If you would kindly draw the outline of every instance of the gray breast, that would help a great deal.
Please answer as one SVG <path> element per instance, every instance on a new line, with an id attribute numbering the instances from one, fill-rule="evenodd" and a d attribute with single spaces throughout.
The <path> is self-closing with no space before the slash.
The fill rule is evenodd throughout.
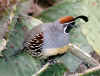
<path id="1" fill-rule="evenodd" d="M 59 31 L 59 30 L 58 31 L 56 27 L 54 27 L 54 26 L 58 25 L 58 22 L 55 23 L 51 23 L 44 27 L 43 29 L 44 40 L 43 40 L 44 42 L 43 42 L 43 49 L 49 49 L 49 48 L 59 48 L 64 46 L 67 45 L 69 43 L 69 34 L 68 33 L 64 33 L 64 30 Z M 60 26 L 60 25 L 59 26 Z"/>

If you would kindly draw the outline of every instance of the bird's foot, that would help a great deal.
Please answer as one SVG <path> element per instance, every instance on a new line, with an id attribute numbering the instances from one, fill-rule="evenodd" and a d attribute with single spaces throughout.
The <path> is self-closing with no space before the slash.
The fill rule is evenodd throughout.
<path id="1" fill-rule="evenodd" d="M 56 64 L 57 63 L 56 59 L 51 59 L 47 61 L 52 65 L 52 64 Z"/>

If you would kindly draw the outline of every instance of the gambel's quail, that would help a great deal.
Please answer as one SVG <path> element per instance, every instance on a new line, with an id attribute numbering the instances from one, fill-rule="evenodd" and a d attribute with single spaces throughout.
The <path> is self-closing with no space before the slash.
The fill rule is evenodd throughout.
<path id="1" fill-rule="evenodd" d="M 22 50 L 18 50 L 24 52 L 25 52 L 32 56 L 33 57 L 38 57 L 46 59 L 49 62 L 53 62 L 51 61 L 55 60 L 56 57 L 59 57 L 63 55 L 67 52 L 69 47 L 68 44 L 70 43 L 69 38 L 69 33 L 73 27 L 74 28 L 76 26 L 75 23 L 76 20 L 80 18 L 81 19 L 82 19 L 86 22 L 88 22 L 88 17 L 84 16 L 79 16 L 75 18 L 71 16 L 65 16 L 67 17 L 63 17 L 59 19 L 56 21 L 49 23 L 41 24 L 37 26 L 30 31 L 29 32 L 27 36 L 24 41 L 23 45 L 23 49 Z M 13 55 L 17 55 L 18 53 L 18 51 L 16 51 L 17 52 Z"/>

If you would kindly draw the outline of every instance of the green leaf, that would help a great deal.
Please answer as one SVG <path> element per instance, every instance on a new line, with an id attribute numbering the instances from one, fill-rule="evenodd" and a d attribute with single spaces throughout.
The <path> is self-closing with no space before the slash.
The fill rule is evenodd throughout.
<path id="1" fill-rule="evenodd" d="M 16 18 L 13 19 L 13 21 L 10 26 L 11 27 L 8 37 L 7 49 L 5 50 L 4 50 L 3 54 L 7 57 L 7 61 L 3 59 L 0 60 L 0 69 L 1 67 L 0 71 L 0 75 L 5 76 L 31 76 L 40 69 L 41 65 L 40 61 L 37 59 L 33 58 L 25 53 L 21 54 L 16 57 L 8 57 L 11 55 L 15 52 L 16 49 L 20 49 L 22 46 L 22 42 L 23 44 L 25 32 L 29 29 L 33 26 L 36 26 L 36 21 L 38 25 L 41 21 L 38 20 L 34 18 L 30 17 L 24 17 L 22 16 L 19 20 Z M 24 22 L 28 22 L 29 23 L 28 25 Z M 35 24 L 34 22 L 35 20 Z M 30 28 L 28 28 L 29 26 Z"/>
<path id="2" fill-rule="evenodd" d="M 99 19 L 100 21 L 100 15 L 99 17 L 100 11 L 100 10 L 97 9 L 100 9 L 99 5 L 100 7 L 100 1 L 99 0 L 95 0 L 89 1 L 90 0 L 85 1 L 85 0 L 83 2 L 83 6 L 82 4 L 83 8 L 81 9 L 84 9 L 80 11 L 82 12 L 80 13 L 88 15 L 89 19 L 89 21 L 86 25 L 81 28 L 83 28 L 82 31 L 86 37 L 89 43 L 90 45 L 91 43 L 91 45 L 96 52 L 100 55 L 100 46 L 99 48 L 100 42 L 100 34 L 99 36 L 100 32 L 100 28 L 99 30 L 100 26 L 99 23 L 100 25 Z"/>
<path id="3" fill-rule="evenodd" d="M 79 75 L 82 76 L 96 76 L 100 75 L 100 70 L 96 70 L 96 71 L 89 72 L 83 75 Z"/>

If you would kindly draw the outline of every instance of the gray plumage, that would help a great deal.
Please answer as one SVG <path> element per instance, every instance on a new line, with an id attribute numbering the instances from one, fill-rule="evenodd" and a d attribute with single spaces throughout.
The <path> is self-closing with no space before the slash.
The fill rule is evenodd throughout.
<path id="1" fill-rule="evenodd" d="M 41 50 L 40 53 L 41 51 L 40 55 L 43 51 L 44 52 L 48 53 L 49 50 L 44 50 L 47 49 L 52 49 L 53 47 L 53 49 L 65 47 L 63 46 L 68 45 L 69 41 L 69 34 L 64 32 L 64 28 L 66 27 L 62 26 L 64 25 L 58 22 L 60 21 L 56 21 L 52 23 L 50 23 L 39 25 L 34 28 L 30 31 L 25 39 L 24 46 L 25 47 L 29 50 L 30 50 L 29 53 L 30 54 L 36 53 L 37 52 L 35 48 L 34 50 L 34 48 L 38 47 L 36 48 Z M 35 46 L 36 42 L 40 42 L 38 40 L 34 42 L 33 41 L 36 40 L 36 36 L 40 34 L 41 32 L 43 36 L 42 41 L 43 39 L 43 41 L 41 45 L 40 44 L 36 45 Z M 30 41 L 34 43 L 32 44 L 30 44 Z M 32 41 L 33 38 L 35 40 Z M 50 50 L 53 51 L 55 50 Z"/>
<path id="2" fill-rule="evenodd" d="M 72 28 L 75 27 L 75 20 L 79 18 L 80 18 L 87 22 L 88 20 L 89 19 L 85 16 L 79 16 L 75 18 L 74 18 L 70 16 L 68 17 L 66 17 L 66 21 L 63 23 L 62 23 L 58 20 L 54 22 L 51 23 L 41 24 L 35 27 L 25 35 L 24 43 L 23 46 L 23 50 L 29 54 L 34 57 L 40 57 L 47 56 L 47 60 L 51 60 L 49 61 L 53 60 L 51 59 L 57 56 L 61 56 L 67 52 L 66 49 L 67 51 L 68 47 L 67 45 L 68 45 L 70 41 L 69 40 L 69 33 Z"/>

